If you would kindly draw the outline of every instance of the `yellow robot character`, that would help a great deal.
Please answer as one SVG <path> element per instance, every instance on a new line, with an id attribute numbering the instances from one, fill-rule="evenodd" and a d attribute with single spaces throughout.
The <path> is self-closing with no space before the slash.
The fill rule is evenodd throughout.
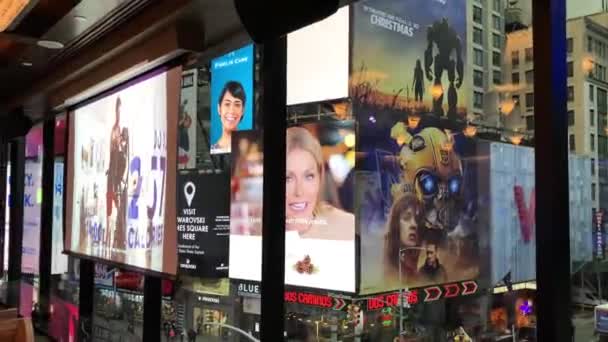
<path id="1" fill-rule="evenodd" d="M 404 144 L 397 158 L 402 169 L 401 182 L 393 186 L 392 190 L 394 199 L 406 193 L 414 193 L 420 202 L 424 204 L 426 227 L 430 229 L 450 230 L 454 228 L 458 221 L 459 212 L 458 207 L 462 194 L 463 181 L 462 174 L 462 165 L 459 157 L 454 151 L 454 142 L 450 134 L 433 127 L 429 127 L 412 136 L 408 144 Z"/>

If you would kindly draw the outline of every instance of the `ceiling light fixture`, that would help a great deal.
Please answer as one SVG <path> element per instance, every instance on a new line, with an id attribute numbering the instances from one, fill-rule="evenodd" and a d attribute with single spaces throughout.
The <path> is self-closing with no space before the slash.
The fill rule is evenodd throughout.
<path id="1" fill-rule="evenodd" d="M 75 15 L 74 18 L 76 21 L 81 22 L 86 22 L 87 20 L 88 19 L 84 16 L 80 15 Z"/>
<path id="2" fill-rule="evenodd" d="M 25 61 L 21 63 L 22 66 L 27 67 L 31 67 L 33 64 L 30 62 Z"/>
<path id="3" fill-rule="evenodd" d="M 30 0 L 0 0 L 0 32 L 5 31 L 30 3 Z"/>
<path id="4" fill-rule="evenodd" d="M 64 48 L 64 44 L 60 42 L 51 40 L 38 40 L 37 43 L 38 46 L 48 49 L 60 49 Z"/>

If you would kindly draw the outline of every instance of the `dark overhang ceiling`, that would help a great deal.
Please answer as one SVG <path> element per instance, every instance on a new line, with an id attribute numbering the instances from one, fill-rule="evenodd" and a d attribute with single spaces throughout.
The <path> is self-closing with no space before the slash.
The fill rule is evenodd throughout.
<path id="1" fill-rule="evenodd" d="M 51 71 L 54 67 L 66 62 L 81 49 L 93 43 L 98 39 L 138 13 L 151 3 L 159 0 L 33 0 L 33 6 L 6 31 L 0 34 L 0 80 L 11 80 L 0 83 L 0 103 L 4 103 L 13 97 L 24 92 L 40 78 Z M 48 49 L 38 45 L 39 39 L 61 43 L 64 47 L 60 49 Z"/>
<path id="2" fill-rule="evenodd" d="M 0 110 L 0 118 L 15 106 L 15 99 L 19 98 L 18 104 L 24 107 L 25 114 L 36 120 L 42 116 L 46 110 L 45 94 L 40 91 L 32 91 L 33 87 L 50 76 L 57 67 L 66 65 L 85 48 L 91 45 L 146 10 L 150 5 L 176 0 L 32 0 L 33 4 L 10 29 L 0 35 L 0 81 Z M 188 4 L 181 10 L 177 20 L 185 27 L 193 28 L 194 34 L 200 36 L 201 41 L 200 50 L 211 56 L 225 52 L 248 41 L 248 36 L 240 22 L 232 0 L 187 0 Z M 37 45 L 40 39 L 62 43 L 64 48 L 55 50 L 43 48 Z M 353 0 L 340 0 L 341 6 L 354 2 Z"/>

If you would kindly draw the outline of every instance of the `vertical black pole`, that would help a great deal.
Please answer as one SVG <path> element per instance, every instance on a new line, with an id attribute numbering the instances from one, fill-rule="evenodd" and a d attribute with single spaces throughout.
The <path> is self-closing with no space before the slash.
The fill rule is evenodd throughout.
<path id="1" fill-rule="evenodd" d="M 53 203 L 54 191 L 54 152 L 55 120 L 54 116 L 45 121 L 43 125 L 43 150 L 42 173 L 42 193 L 41 216 L 39 267 L 39 297 L 38 299 L 41 319 L 39 323 L 44 332 L 46 327 L 44 325 L 48 320 L 50 300 L 52 244 Z"/>
<path id="2" fill-rule="evenodd" d="M 79 327 L 77 335 L 77 340 L 80 342 L 86 342 L 93 341 L 93 322 L 94 300 L 94 280 L 95 274 L 94 263 L 89 260 L 81 259 L 80 262 L 79 297 Z"/>
<path id="3" fill-rule="evenodd" d="M 10 200 L 9 244 L 8 277 L 9 282 L 7 304 L 13 307 L 19 307 L 22 254 L 23 224 L 24 215 L 23 206 L 24 202 L 25 158 L 25 137 L 14 138 L 11 144 L 11 153 L 10 157 L 11 161 Z"/>
<path id="4" fill-rule="evenodd" d="M 144 304 L 143 306 L 144 312 L 143 325 L 144 323 L 143 332 L 143 341 L 148 341 L 152 342 L 156 341 L 160 341 L 162 331 L 161 326 L 162 279 L 158 277 L 146 276 L 144 284 Z"/>
<path id="5" fill-rule="evenodd" d="M 6 219 L 7 219 L 6 214 L 5 208 L 8 203 L 6 203 L 7 194 L 6 193 L 7 189 L 6 182 L 7 176 L 8 154 L 8 144 L 3 138 L 0 142 L 0 242 L 0 250 L 3 251 L 5 250 L 5 245 L 9 243 L 9 241 L 5 241 Z M 0 252 L 0 267 L 2 276 L 4 276 L 4 262 L 5 264 L 4 256 L 4 252 Z"/>
<path id="6" fill-rule="evenodd" d="M 570 261 L 569 228 L 569 202 L 567 96 L 566 37 L 566 9 L 565 0 L 534 0 L 533 5 L 533 29 L 535 82 L 534 86 L 535 98 L 535 137 L 536 197 L 537 278 L 538 286 L 537 299 L 538 341 L 572 341 L 572 326 L 570 312 Z"/>
<path id="7" fill-rule="evenodd" d="M 265 42 L 263 46 L 262 65 L 262 101 L 264 161 L 262 266 L 261 333 L 261 341 L 282 341 L 284 337 L 284 303 L 285 213 L 285 176 L 286 154 L 286 56 L 286 38 L 282 37 Z"/>

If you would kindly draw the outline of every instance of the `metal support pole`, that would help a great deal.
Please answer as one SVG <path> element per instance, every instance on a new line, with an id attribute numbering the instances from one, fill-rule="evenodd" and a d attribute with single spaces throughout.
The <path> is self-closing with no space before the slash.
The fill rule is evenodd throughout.
<path id="1" fill-rule="evenodd" d="M 6 221 L 8 218 L 4 209 L 9 204 L 6 202 L 7 194 L 7 183 L 6 181 L 7 177 L 8 153 L 8 143 L 2 139 L 0 142 L 0 208 L 2 208 L 0 211 L 0 242 L 1 240 L 0 247 L 4 252 L 6 244 L 10 242 L 5 239 Z M 4 258 L 4 253 L 0 253 L 0 264 L 2 268 L 2 279 L 4 276 L 4 265 L 6 261 Z"/>
<path id="2" fill-rule="evenodd" d="M 399 277 L 399 335 L 400 337 L 403 332 L 403 303 L 401 303 L 402 298 L 403 298 L 402 274 L 401 259 L 401 255 L 402 251 L 401 248 L 398 255 Z"/>
<path id="3" fill-rule="evenodd" d="M 54 116 L 45 121 L 43 127 L 43 149 L 42 172 L 42 191 L 41 216 L 39 258 L 39 296 L 38 301 L 40 305 L 40 322 L 37 322 L 45 332 L 50 312 L 50 308 L 52 255 L 53 214 L 54 186 L 54 152 L 55 120 Z"/>
<path id="4" fill-rule="evenodd" d="M 23 208 L 24 198 L 25 166 L 25 137 L 20 137 L 12 140 L 10 157 L 11 161 L 10 201 L 9 241 L 8 280 L 8 293 L 7 304 L 13 307 L 19 307 L 20 299 L 20 290 L 23 236 L 23 219 L 24 212 Z"/>
<path id="5" fill-rule="evenodd" d="M 144 286 L 144 313 L 143 341 L 160 341 L 162 331 L 161 326 L 162 279 L 158 277 L 146 276 Z"/>
<path id="6" fill-rule="evenodd" d="M 93 341 L 93 324 L 94 298 L 94 282 L 95 270 L 93 261 L 81 259 L 79 263 L 80 270 L 79 289 L 79 325 L 80 327 L 77 334 L 77 340 L 81 342 L 86 342 Z"/>
<path id="7" fill-rule="evenodd" d="M 260 341 L 282 341 L 284 337 L 284 311 L 285 243 L 285 176 L 286 154 L 286 83 L 287 47 L 285 36 L 267 41 L 263 44 L 262 65 L 262 111 L 264 128 L 263 133 L 264 157 L 263 213 L 261 316 Z"/>
<path id="8" fill-rule="evenodd" d="M 566 7 L 565 0 L 534 0 L 533 5 L 533 15 L 534 69 L 536 82 L 534 84 L 535 108 L 535 134 L 536 234 L 537 243 L 536 264 L 538 288 L 537 295 L 537 341 L 572 342 L 571 302 L 570 283 L 569 204 L 567 94 L 566 39 Z"/>

